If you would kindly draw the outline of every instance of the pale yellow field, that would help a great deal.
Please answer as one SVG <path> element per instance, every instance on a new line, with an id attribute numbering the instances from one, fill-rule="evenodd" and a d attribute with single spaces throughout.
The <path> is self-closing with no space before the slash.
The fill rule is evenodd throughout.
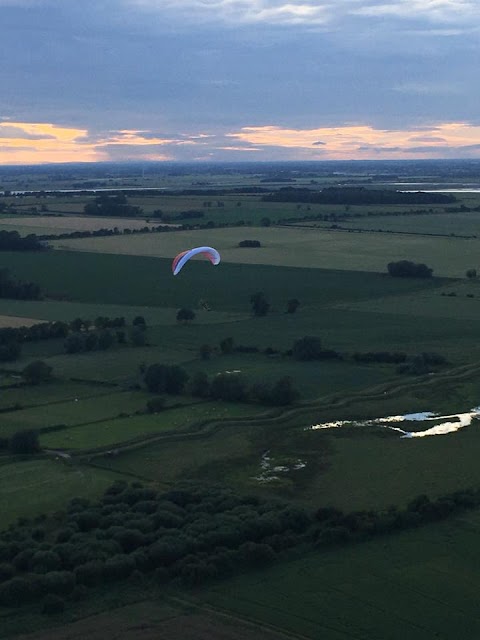
<path id="1" fill-rule="evenodd" d="M 12 316 L 0 315 L 0 328 L 14 328 L 24 326 L 29 327 L 42 321 L 30 318 Z"/>
<path id="2" fill-rule="evenodd" d="M 220 253 L 224 262 L 263 264 L 288 266 L 385 272 L 388 262 L 404 259 L 428 264 L 437 276 L 464 277 L 466 269 L 480 267 L 480 239 L 443 238 L 423 236 L 406 236 L 395 234 L 378 234 L 337 232 L 325 229 L 294 229 L 274 227 L 266 228 L 246 228 L 209 229 L 160 234 L 61 240 L 53 243 L 57 249 L 173 258 L 179 252 L 195 246 L 207 245 L 215 247 Z M 260 240 L 262 248 L 239 248 L 238 242 L 245 239 Z"/>
<path id="3" fill-rule="evenodd" d="M 28 233 L 67 233 L 75 231 L 93 231 L 103 228 L 112 229 L 115 227 L 122 230 L 126 228 L 135 229 L 139 229 L 146 226 L 151 227 L 157 226 L 164 223 L 157 221 L 148 223 L 143 219 L 117 218 L 86 216 L 65 216 L 57 217 L 36 215 L 38 216 L 19 216 L 0 219 L 0 228 L 11 229 L 21 229 L 22 235 Z"/>

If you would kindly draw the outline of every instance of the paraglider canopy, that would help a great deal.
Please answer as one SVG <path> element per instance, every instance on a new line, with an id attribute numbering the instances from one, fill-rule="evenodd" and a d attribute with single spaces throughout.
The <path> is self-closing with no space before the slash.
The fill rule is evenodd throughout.
<path id="1" fill-rule="evenodd" d="M 185 251 L 177 255 L 172 262 L 172 271 L 174 276 L 178 274 L 186 262 L 195 255 L 204 253 L 213 265 L 218 265 L 220 261 L 220 255 L 216 249 L 206 246 L 202 246 Z"/>

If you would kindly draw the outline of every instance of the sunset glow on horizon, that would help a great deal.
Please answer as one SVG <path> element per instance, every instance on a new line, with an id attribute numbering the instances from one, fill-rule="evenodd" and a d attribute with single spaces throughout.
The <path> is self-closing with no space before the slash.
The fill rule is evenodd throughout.
<path id="1" fill-rule="evenodd" d="M 431 159 L 445 157 L 480 157 L 480 127 L 462 122 L 440 123 L 434 126 L 401 130 L 378 129 L 364 125 L 347 125 L 339 127 L 323 127 L 311 129 L 293 129 L 270 125 L 253 127 L 242 127 L 239 131 L 227 132 L 223 135 L 207 134 L 203 132 L 175 137 L 162 137 L 153 132 L 128 129 L 92 134 L 85 128 L 71 128 L 50 123 L 0 122 L 0 163 L 5 164 L 28 164 L 115 161 L 115 153 L 120 147 L 124 158 L 148 161 L 175 161 L 175 149 L 181 146 L 195 147 L 199 156 L 209 159 L 209 154 L 219 151 L 230 151 L 243 152 L 250 158 L 263 160 L 272 148 L 290 160 L 350 160 L 371 158 L 380 159 L 411 159 L 418 158 Z"/>

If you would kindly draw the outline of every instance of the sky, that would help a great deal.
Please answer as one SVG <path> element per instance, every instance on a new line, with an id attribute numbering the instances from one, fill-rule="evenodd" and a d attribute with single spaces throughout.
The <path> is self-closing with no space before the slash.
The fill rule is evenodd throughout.
<path id="1" fill-rule="evenodd" d="M 197 162 L 380 159 L 480 158 L 480 0 L 0 0 L 0 165 L 139 160 Z"/>

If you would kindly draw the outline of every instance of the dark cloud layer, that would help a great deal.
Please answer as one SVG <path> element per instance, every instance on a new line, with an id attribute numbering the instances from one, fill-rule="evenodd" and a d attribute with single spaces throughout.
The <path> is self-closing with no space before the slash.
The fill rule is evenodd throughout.
<path id="1" fill-rule="evenodd" d="M 458 0 L 433 4 L 423 0 L 310 2 L 281 2 L 277 0 L 205 2 L 200 0 L 61 0 L 0 0 L 0 117 L 17 122 L 47 122 L 86 129 L 93 138 L 101 131 L 132 129 L 143 131 L 145 138 L 163 137 L 162 131 L 176 131 L 175 139 L 203 133 L 220 135 L 247 126 L 273 125 L 299 128 L 340 127 L 353 122 L 383 128 L 423 127 L 438 122 L 480 122 L 480 84 L 474 81 L 478 74 L 480 46 L 475 21 L 480 15 L 476 5 Z M 324 143 L 320 140 L 311 144 L 322 152 Z M 180 154 L 195 154 L 193 147 Z M 231 150 L 232 158 L 243 152 Z"/>

